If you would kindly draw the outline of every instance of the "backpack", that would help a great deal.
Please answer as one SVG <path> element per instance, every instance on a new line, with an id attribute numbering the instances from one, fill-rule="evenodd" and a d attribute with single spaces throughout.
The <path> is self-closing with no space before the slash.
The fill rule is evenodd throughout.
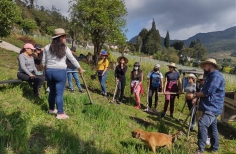
<path id="1" fill-rule="evenodd" d="M 161 78 L 160 73 L 151 72 L 153 73 L 150 75 L 150 86 L 155 87 L 160 87 L 160 76 Z"/>

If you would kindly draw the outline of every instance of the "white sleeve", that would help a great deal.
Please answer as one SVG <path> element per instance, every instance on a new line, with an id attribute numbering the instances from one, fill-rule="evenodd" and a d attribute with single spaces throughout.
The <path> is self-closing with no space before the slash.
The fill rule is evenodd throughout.
<path id="1" fill-rule="evenodd" d="M 152 73 L 153 72 L 149 72 L 147 76 L 148 79 L 150 79 L 150 77 Z"/>
<path id="2" fill-rule="evenodd" d="M 74 57 L 72 54 L 71 50 L 67 47 L 66 50 L 66 56 L 76 68 L 80 68 L 80 64 L 78 62 Z"/>
<path id="3" fill-rule="evenodd" d="M 163 79 L 163 76 L 161 72 L 160 73 L 160 78 Z"/>

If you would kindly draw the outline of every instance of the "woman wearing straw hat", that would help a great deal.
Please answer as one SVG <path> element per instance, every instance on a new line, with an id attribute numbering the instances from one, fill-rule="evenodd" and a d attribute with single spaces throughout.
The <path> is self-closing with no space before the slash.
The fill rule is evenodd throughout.
<path id="1" fill-rule="evenodd" d="M 105 83 L 107 75 L 107 71 L 109 64 L 109 62 L 107 58 L 108 55 L 106 51 L 102 51 L 101 54 L 101 58 L 98 62 L 97 68 L 97 72 L 98 76 L 102 91 L 102 94 L 105 98 L 107 95 L 107 93 Z"/>
<path id="2" fill-rule="evenodd" d="M 142 84 L 143 78 L 143 73 L 141 69 L 140 70 L 140 66 L 139 62 L 135 62 L 133 66 L 134 66 L 133 71 L 131 73 L 131 78 L 130 76 L 131 81 L 130 86 L 131 84 L 131 94 L 133 94 L 134 92 L 135 96 L 136 105 L 135 107 L 136 109 L 140 109 L 140 93 L 141 93 L 145 92 L 143 90 Z"/>
<path id="3" fill-rule="evenodd" d="M 182 87 L 180 75 L 175 69 L 178 68 L 175 65 L 175 63 L 169 63 L 171 64 L 167 65 L 169 68 L 169 73 L 168 71 L 165 75 L 164 93 L 167 92 L 167 93 L 170 92 L 178 93 L 178 90 L 182 91 Z M 161 117 L 165 117 L 169 103 L 170 103 L 170 117 L 173 118 L 174 106 L 175 96 L 176 98 L 177 94 L 166 94 L 165 97 L 164 111 L 163 112 L 161 115 Z"/>
<path id="4" fill-rule="evenodd" d="M 63 95 L 66 82 L 67 73 L 66 69 L 67 67 L 66 62 L 66 58 L 68 58 L 76 68 L 78 68 L 79 73 L 82 74 L 83 70 L 76 59 L 75 59 L 70 50 L 66 45 L 66 34 L 64 30 L 64 29 L 59 28 L 54 30 L 54 35 L 52 38 L 52 42 L 44 48 L 43 58 L 42 63 L 46 69 L 46 76 L 49 86 L 50 89 L 48 101 L 49 103 L 49 113 L 52 114 L 57 114 L 56 118 L 59 119 L 66 119 L 70 117 L 64 112 L 63 105 Z M 57 109 L 55 109 L 55 104 L 56 102 Z"/>
<path id="5" fill-rule="evenodd" d="M 186 92 L 185 99 L 187 103 L 189 110 L 190 112 L 193 106 L 193 102 L 194 96 L 193 96 L 196 91 L 196 82 L 195 84 L 196 76 L 193 74 L 189 74 L 187 77 L 188 81 L 188 85 L 185 87 L 184 91 Z M 192 122 L 190 128 L 190 130 L 193 130 L 195 126 L 196 120 L 196 107 L 195 110 L 193 112 Z"/>
<path id="6" fill-rule="evenodd" d="M 120 103 L 123 99 L 125 86 L 126 84 L 126 79 L 125 75 L 127 71 L 127 67 L 126 64 L 128 63 L 128 59 L 126 57 L 122 56 L 121 56 L 117 58 L 117 62 L 120 63 L 116 66 L 115 70 L 115 74 L 116 82 L 118 82 L 118 90 L 116 94 L 116 103 L 119 104 L 120 104 Z"/>
<path id="7" fill-rule="evenodd" d="M 221 67 L 217 64 L 215 59 L 210 58 L 205 61 L 201 62 L 199 65 L 204 71 L 204 76 L 206 76 L 204 84 L 200 92 L 197 92 L 193 95 L 196 97 L 200 97 L 199 110 L 203 112 L 201 117 L 198 123 L 198 148 L 195 154 L 202 154 L 204 151 L 206 144 L 207 137 L 208 133 L 210 134 L 211 138 L 210 143 L 211 141 L 211 146 L 210 148 L 212 152 L 216 153 L 218 152 L 219 144 L 218 132 L 217 123 L 217 117 L 222 114 L 225 92 L 225 81 L 219 70 Z"/>

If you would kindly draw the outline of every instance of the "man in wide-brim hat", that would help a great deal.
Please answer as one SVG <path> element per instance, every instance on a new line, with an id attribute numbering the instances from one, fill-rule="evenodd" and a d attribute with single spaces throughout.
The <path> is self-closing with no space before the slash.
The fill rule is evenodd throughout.
<path id="1" fill-rule="evenodd" d="M 202 111 L 202 115 L 198 123 L 198 148 L 195 154 L 202 154 L 204 151 L 208 134 L 208 130 L 211 137 L 211 148 L 212 152 L 217 153 L 218 151 L 219 146 L 219 142 L 217 124 L 217 116 L 222 114 L 223 104 L 224 104 L 225 88 L 225 81 L 222 75 L 219 71 L 220 67 L 217 63 L 215 59 L 210 58 L 205 61 L 202 62 L 198 65 L 204 70 L 204 74 L 206 77 L 204 84 L 200 92 L 195 93 L 194 96 L 200 98 L 199 109 L 197 110 Z"/>
<path id="2" fill-rule="evenodd" d="M 177 68 L 175 63 L 172 62 L 166 66 L 170 67 L 168 68 Z"/>

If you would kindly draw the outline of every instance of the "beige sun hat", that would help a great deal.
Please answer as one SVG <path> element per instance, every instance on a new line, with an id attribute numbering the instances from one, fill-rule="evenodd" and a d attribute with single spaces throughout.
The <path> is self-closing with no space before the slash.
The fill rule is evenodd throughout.
<path id="1" fill-rule="evenodd" d="M 186 76 L 187 78 L 191 78 L 196 79 L 196 76 L 193 74 L 191 73 Z"/>
<path id="2" fill-rule="evenodd" d="M 59 37 L 63 35 L 66 35 L 65 30 L 61 28 L 58 28 L 54 30 L 54 33 L 52 39 Z"/>
<path id="3" fill-rule="evenodd" d="M 154 68 L 160 68 L 160 64 L 156 64 L 155 63 Z"/>
<path id="4" fill-rule="evenodd" d="M 175 63 L 172 62 L 168 65 L 166 66 L 177 68 Z"/>
<path id="5" fill-rule="evenodd" d="M 199 75 L 201 76 L 198 76 L 198 80 L 200 80 L 204 79 L 203 75 Z"/>
<path id="6" fill-rule="evenodd" d="M 218 69 L 221 69 L 221 66 L 218 65 L 215 59 L 211 58 L 208 58 L 207 60 L 200 63 L 199 64 L 199 65 L 202 69 L 203 65 L 208 64 L 213 64 L 216 68 L 216 69 L 220 70 Z"/>

